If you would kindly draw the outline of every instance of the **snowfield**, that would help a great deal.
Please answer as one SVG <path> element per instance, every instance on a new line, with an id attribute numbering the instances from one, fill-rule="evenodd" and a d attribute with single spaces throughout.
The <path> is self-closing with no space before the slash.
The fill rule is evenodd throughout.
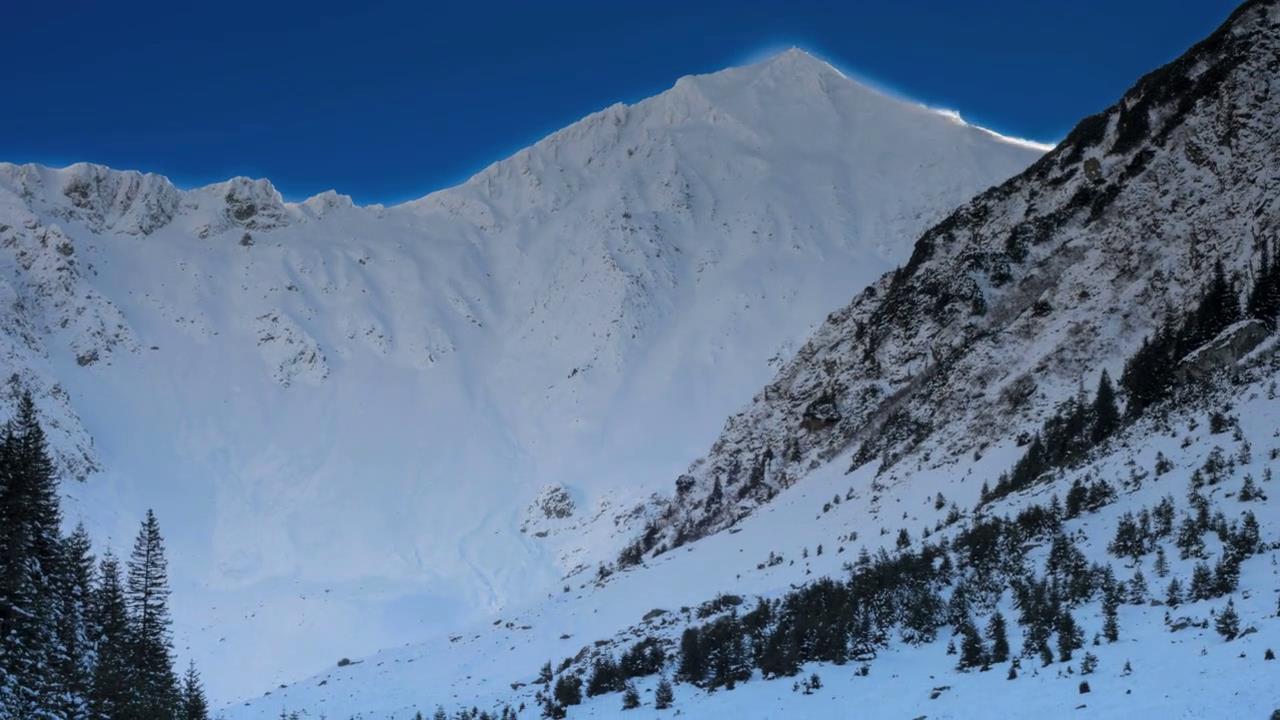
<path id="1" fill-rule="evenodd" d="M 653 677 L 639 683 L 643 708 L 624 712 L 617 692 L 599 696 L 569 709 L 571 717 L 811 718 L 1132 717 L 1216 718 L 1267 717 L 1280 701 L 1275 692 L 1280 662 L 1263 660 L 1266 649 L 1280 649 L 1280 489 L 1261 479 L 1280 449 L 1279 356 L 1274 341 L 1259 351 L 1252 381 L 1220 389 L 1205 405 L 1231 408 L 1240 432 L 1211 433 L 1206 410 L 1175 412 L 1166 424 L 1142 421 L 1095 452 L 1087 463 L 1029 491 L 986 507 L 987 514 L 1013 516 L 1023 507 L 1061 497 L 1075 479 L 1105 479 L 1119 489 L 1118 501 L 1063 525 L 1091 562 L 1111 563 L 1119 579 L 1128 581 L 1140 566 L 1156 601 L 1172 576 L 1187 584 L 1195 559 L 1181 560 L 1173 541 L 1164 541 L 1170 568 L 1168 577 L 1157 576 L 1152 552 L 1138 565 L 1107 554 L 1119 517 L 1171 495 L 1182 513 L 1189 479 L 1217 447 L 1237 459 L 1243 447 L 1251 448 L 1249 462 L 1240 462 L 1207 493 L 1230 520 L 1252 510 L 1271 549 L 1243 562 L 1239 591 L 1231 595 L 1244 627 L 1257 631 L 1227 643 L 1213 629 L 1212 620 L 1227 598 L 1185 603 L 1174 609 L 1156 603 L 1120 606 L 1120 641 L 1092 645 L 1103 624 L 1097 600 L 1076 611 L 1086 641 L 1075 662 L 1040 667 L 1038 659 L 1023 659 L 1019 678 L 1007 681 L 1007 662 L 986 671 L 957 672 L 956 657 L 945 652 L 952 631 L 944 627 L 936 641 L 916 646 L 896 640 L 867 664 L 869 675 L 860 676 L 861 661 L 842 666 L 810 664 L 797 677 L 763 681 L 758 674 L 732 691 L 707 692 L 677 682 L 673 709 L 656 712 L 652 706 Z M 525 716 L 538 717 L 535 680 L 540 665 L 602 648 L 616 653 L 646 634 L 678 641 L 681 629 L 697 619 L 690 610 L 726 591 L 743 595 L 748 609 L 756 596 L 773 597 L 822 576 L 841 578 L 861 548 L 894 550 L 897 529 L 905 526 L 914 538 L 944 522 L 953 502 L 966 517 L 931 541 L 967 525 L 984 481 L 1011 466 L 1023 449 L 1010 442 L 941 470 L 925 472 L 886 491 L 877 488 L 876 466 L 844 474 L 849 457 L 837 458 L 730 531 L 713 535 L 600 583 L 582 582 L 517 612 L 501 614 L 437 641 L 385 650 L 346 667 L 337 667 L 225 711 L 228 719 L 276 717 L 282 709 L 312 718 L 410 719 L 416 711 L 528 705 Z M 1243 503 L 1235 498 L 1245 475 L 1253 475 L 1268 499 Z M 1010 643 L 1016 654 L 1022 642 L 1008 592 L 998 607 L 1010 621 Z M 1209 627 L 1169 631 L 1165 615 L 1209 622 Z M 816 671 L 824 686 L 810 696 L 792 686 Z M 1087 650 L 1098 657 L 1098 671 L 1082 678 L 1078 660 Z M 1153 471 L 1159 452 L 1173 467 L 1158 477 Z M 1210 533 L 1205 548 L 1212 559 L 1222 548 Z M 934 509 L 937 492 L 947 497 L 947 507 Z M 783 557 L 780 565 L 766 566 L 770 553 Z M 1091 693 L 1079 694 L 1080 680 L 1088 680 Z M 1031 553 L 1042 562 L 1047 546 Z M 668 611 L 642 621 L 655 608 Z M 884 491 L 879 505 L 867 500 Z M 837 495 L 845 500 L 824 510 Z"/>
<path id="2" fill-rule="evenodd" d="M 238 178 L 199 189 L 176 189 L 166 178 L 81 164 L 62 169 L 0 164 L 0 360 L 11 396 L 32 389 L 63 471 L 86 481 L 65 483 L 67 520 L 87 522 L 99 548 L 124 549 L 144 508 L 154 507 L 170 547 L 178 656 L 197 658 L 214 699 L 229 700 L 395 644 L 443 637 L 447 630 L 557 593 L 615 555 L 632 531 L 618 517 L 670 481 L 710 443 L 727 417 L 789 357 L 827 312 L 908 256 L 912 241 L 954 206 L 1027 167 L 1044 149 L 994 135 L 940 112 L 869 90 L 804 52 L 792 50 L 753 66 L 682 79 L 671 90 L 641 103 L 609 107 L 488 168 L 464 184 L 397 207 L 357 207 L 336 192 L 290 204 L 267 181 Z"/>

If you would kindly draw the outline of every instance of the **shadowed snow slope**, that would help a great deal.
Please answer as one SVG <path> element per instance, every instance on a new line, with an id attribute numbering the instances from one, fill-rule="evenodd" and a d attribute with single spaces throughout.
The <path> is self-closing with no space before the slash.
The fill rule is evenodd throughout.
<path id="1" fill-rule="evenodd" d="M 230 698 L 391 644 L 429 638 L 456 623 L 540 596 L 569 573 L 617 555 L 617 518 L 670 479 L 714 438 L 722 423 L 832 309 L 908 255 L 911 240 L 959 203 L 1029 166 L 1041 150 L 865 88 L 802 51 L 792 50 L 756 65 L 683 80 L 653 99 L 603 110 L 484 170 L 464 184 L 398 207 L 357 207 L 336 192 L 288 204 L 267 181 L 241 178 L 194 190 L 178 190 L 165 178 L 80 163 L 64 169 L 0 164 L 0 290 L 5 331 L 0 344 L 7 393 L 33 389 L 63 470 L 88 481 L 67 484 L 70 520 L 84 519 L 102 544 L 125 548 L 144 509 L 154 505 L 170 543 L 180 655 L 197 657 L 216 698 Z"/>

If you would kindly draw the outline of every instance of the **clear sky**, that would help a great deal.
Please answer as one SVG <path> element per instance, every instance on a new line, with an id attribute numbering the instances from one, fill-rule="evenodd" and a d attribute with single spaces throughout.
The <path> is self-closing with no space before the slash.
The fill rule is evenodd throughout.
<path id="1" fill-rule="evenodd" d="M 666 89 L 681 75 L 714 71 L 796 45 L 896 93 L 960 112 L 966 119 L 1014 136 L 1056 141 L 1081 117 L 1109 105 L 1144 72 L 1172 59 L 1223 21 L 1237 3 L 1224 0 L 936 0 L 725 2 L 450 2 L 202 2 L 2 0 L 5 30 L 0 79 L 0 160 L 61 165 L 80 160 L 163 173 L 185 187 L 242 175 L 269 177 L 290 200 L 332 187 L 362 202 L 396 202 L 460 182 L 484 166 L 593 111 L 618 101 L 633 102 Z"/>

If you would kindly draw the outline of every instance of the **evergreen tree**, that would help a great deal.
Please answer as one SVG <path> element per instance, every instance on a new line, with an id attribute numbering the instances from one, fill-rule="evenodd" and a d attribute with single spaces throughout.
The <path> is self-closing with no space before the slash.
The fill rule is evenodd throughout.
<path id="1" fill-rule="evenodd" d="M 1073 651 L 1083 646 L 1083 635 L 1070 612 L 1064 608 L 1059 616 L 1057 626 L 1059 659 L 1063 662 L 1069 662 L 1073 656 Z"/>
<path id="2" fill-rule="evenodd" d="M 634 709 L 639 707 L 641 703 L 641 699 L 636 687 L 631 681 L 627 681 L 624 688 L 622 700 L 622 705 L 623 709 Z"/>
<path id="3" fill-rule="evenodd" d="M 1108 642 L 1116 642 L 1119 638 L 1118 615 L 1118 602 L 1111 598 L 1105 598 L 1103 604 L 1104 621 L 1103 634 Z"/>
<path id="4" fill-rule="evenodd" d="M 1238 615 L 1236 611 L 1232 600 L 1228 600 L 1226 607 L 1218 616 L 1215 623 L 1215 630 L 1229 642 L 1238 636 L 1240 631 Z"/>
<path id="5" fill-rule="evenodd" d="M 1189 590 L 1189 598 L 1196 601 L 1208 599 L 1214 596 L 1216 584 L 1212 571 L 1206 563 L 1200 562 L 1195 565 Z"/>
<path id="6" fill-rule="evenodd" d="M 141 719 L 167 717 L 175 715 L 179 701 L 179 694 L 171 658 L 170 619 L 168 609 L 169 588 L 162 536 L 154 513 L 148 510 L 135 542 L 128 566 L 126 593 L 126 605 L 129 611 L 131 643 L 130 661 L 132 678 L 130 716 Z"/>
<path id="7" fill-rule="evenodd" d="M 989 658 L 989 663 L 1001 663 L 1008 660 L 1010 653 L 1010 649 L 1007 635 L 1006 622 L 1004 617 L 998 610 L 993 613 L 987 628 L 987 637 L 991 644 Z"/>
<path id="8" fill-rule="evenodd" d="M 562 706 L 566 707 L 580 704 L 582 700 L 582 681 L 577 675 L 562 675 L 556 682 L 553 691 L 553 695 L 555 702 Z"/>
<path id="9" fill-rule="evenodd" d="M 54 716 L 61 693 L 59 670 L 68 666 L 58 639 L 62 604 L 58 594 L 63 582 L 64 555 L 55 474 L 31 396 L 25 393 L 19 400 L 16 416 L 4 427 L 0 441 L 0 629 L 0 713 L 8 712 L 10 718 L 41 718 Z"/>
<path id="10" fill-rule="evenodd" d="M 618 666 L 610 653 L 604 653 L 597 656 L 593 664 L 592 672 L 588 681 L 586 695 L 590 697 L 611 692 L 622 690 L 624 679 L 621 675 Z"/>
<path id="11" fill-rule="evenodd" d="M 190 662 L 183 679 L 181 710 L 181 720 L 208 720 L 208 705 L 200 679 L 195 667 L 194 662 Z"/>
<path id="12" fill-rule="evenodd" d="M 1162 578 L 1167 577 L 1169 573 L 1169 567 L 1167 557 L 1165 552 L 1163 546 L 1158 546 L 1156 552 L 1156 557 L 1154 565 L 1154 569 L 1157 577 Z"/>
<path id="13" fill-rule="evenodd" d="M 1276 243 L 1270 248 L 1263 246 L 1261 254 L 1261 263 L 1256 274 L 1254 285 L 1251 289 L 1246 305 L 1248 316 L 1262 321 L 1274 330 L 1280 317 L 1280 243 Z"/>
<path id="14" fill-rule="evenodd" d="M 698 628 L 690 627 L 684 630 L 681 637 L 679 663 L 677 671 L 677 678 L 681 681 L 696 685 L 700 685 L 706 677 L 706 663 L 700 643 L 700 634 Z"/>
<path id="15" fill-rule="evenodd" d="M 131 694 L 131 638 L 125 597 L 118 560 L 108 552 L 99 565 L 98 582 L 93 595 L 93 624 L 97 632 L 97 648 L 89 700 L 91 716 L 97 720 L 111 720 L 125 717 L 126 707 Z"/>
<path id="16" fill-rule="evenodd" d="M 1092 442 L 1096 444 L 1110 436 L 1119 427 L 1120 417 L 1113 386 L 1108 372 L 1104 369 L 1101 375 L 1092 408 L 1093 424 L 1091 435 Z"/>
<path id="17" fill-rule="evenodd" d="M 655 691 L 654 702 L 655 709 L 667 709 L 671 707 L 674 701 L 674 693 L 672 685 L 666 677 L 662 677 L 659 682 Z"/>
<path id="18" fill-rule="evenodd" d="M 957 630 L 961 637 L 960 651 L 957 669 L 965 670 L 984 665 L 986 661 L 986 651 L 981 638 L 971 619 L 966 618 L 962 621 Z"/>
<path id="19" fill-rule="evenodd" d="M 1177 577 L 1171 579 L 1166 591 L 1165 603 L 1171 607 L 1176 607 L 1182 602 L 1183 597 L 1181 584 Z"/>
<path id="20" fill-rule="evenodd" d="M 72 719 L 88 717 L 95 651 L 93 645 L 97 632 L 92 626 L 92 597 L 94 578 L 94 559 L 91 554 L 90 539 L 81 524 L 63 543 L 63 565 L 58 592 L 60 596 L 61 604 L 57 637 L 61 652 L 61 664 L 57 673 L 60 688 L 58 710 L 62 717 Z"/>
<path id="21" fill-rule="evenodd" d="M 1133 577 L 1128 584 L 1129 592 L 1129 603 L 1136 605 L 1144 604 L 1147 601 L 1148 587 L 1145 577 L 1139 567 L 1135 572 Z"/>

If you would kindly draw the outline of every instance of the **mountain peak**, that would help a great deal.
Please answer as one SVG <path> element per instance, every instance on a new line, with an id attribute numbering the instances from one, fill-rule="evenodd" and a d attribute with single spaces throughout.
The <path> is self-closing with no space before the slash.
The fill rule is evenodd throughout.
<path id="1" fill-rule="evenodd" d="M 811 72 L 838 72 L 832 65 L 801 48 L 795 46 L 771 55 L 755 65 L 762 67 L 775 68 L 781 68 Z"/>

